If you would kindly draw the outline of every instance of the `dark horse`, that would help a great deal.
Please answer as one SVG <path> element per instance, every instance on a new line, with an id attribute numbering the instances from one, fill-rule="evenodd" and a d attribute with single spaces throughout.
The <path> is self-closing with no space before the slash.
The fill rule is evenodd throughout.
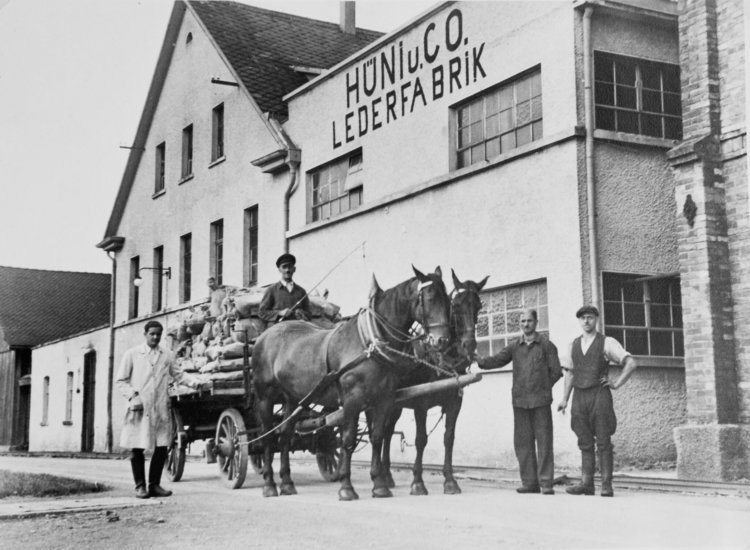
<path id="1" fill-rule="evenodd" d="M 399 381 L 399 386 L 404 387 L 431 382 L 444 378 L 450 373 L 457 374 L 465 374 L 475 354 L 476 348 L 475 330 L 478 314 L 481 308 L 479 293 L 486 283 L 488 276 L 479 282 L 470 281 L 460 282 L 452 269 L 454 288 L 452 296 L 450 317 L 451 325 L 451 344 L 445 353 L 438 354 L 417 350 L 417 355 L 441 363 L 440 371 L 421 365 L 409 371 L 408 375 Z M 459 494 L 461 490 L 453 475 L 453 449 L 457 419 L 462 405 L 462 392 L 456 388 L 428 394 L 409 402 L 405 407 L 414 409 L 416 436 L 415 440 L 416 452 L 411 489 L 411 495 L 424 495 L 429 494 L 422 479 L 423 467 L 423 454 L 428 441 L 427 427 L 427 410 L 440 405 L 445 416 L 444 447 L 444 462 L 443 469 L 445 494 Z M 393 480 L 390 470 L 390 441 L 402 409 L 397 407 L 387 423 L 383 449 L 383 466 L 389 488 L 394 486 Z"/>
<path id="2" fill-rule="evenodd" d="M 354 317 L 329 330 L 321 329 L 307 322 L 293 321 L 282 322 L 266 330 L 255 343 L 252 359 L 253 388 L 256 401 L 256 411 L 263 434 L 273 428 L 273 406 L 283 402 L 285 419 L 272 435 L 266 437 L 263 459 L 264 496 L 278 496 L 272 468 L 272 436 L 278 432 L 280 456 L 281 495 L 297 493 L 290 475 L 289 455 L 290 441 L 294 433 L 294 421 L 288 421 L 292 410 L 310 403 L 329 409 L 341 409 L 343 413 L 342 436 L 343 454 L 339 472 L 341 500 L 353 500 L 359 498 L 351 483 L 351 456 L 356 444 L 359 413 L 367 410 L 373 420 L 370 440 L 372 447 L 371 475 L 374 497 L 392 497 L 382 468 L 381 457 L 385 424 L 394 407 L 394 395 L 399 377 L 398 354 L 410 350 L 412 340 L 408 334 L 415 321 L 422 326 L 429 342 L 439 347 L 447 345 L 450 337 L 450 303 L 439 268 L 434 273 L 424 274 L 413 267 L 416 276 L 386 291 L 381 290 L 374 278 L 369 307 L 362 310 Z"/>

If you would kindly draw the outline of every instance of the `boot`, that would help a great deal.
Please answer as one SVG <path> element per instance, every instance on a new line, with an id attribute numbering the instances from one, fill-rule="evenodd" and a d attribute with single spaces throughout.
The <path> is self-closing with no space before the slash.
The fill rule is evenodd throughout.
<path id="1" fill-rule="evenodd" d="M 582 478 L 580 484 L 566 488 L 566 493 L 573 495 L 595 495 L 595 489 L 594 484 L 595 454 L 591 451 L 582 451 Z"/>
<path id="2" fill-rule="evenodd" d="M 150 497 L 146 489 L 145 476 L 145 460 L 142 452 L 138 453 L 134 451 L 131 455 L 131 467 L 135 485 L 135 496 L 142 499 Z"/>
<path id="3" fill-rule="evenodd" d="M 601 480 L 602 478 L 601 495 L 603 497 L 613 497 L 612 477 L 613 473 L 613 452 L 611 449 L 606 451 L 601 451 L 599 454 L 600 460 Z"/>
<path id="4" fill-rule="evenodd" d="M 166 447 L 156 447 L 150 463 L 149 472 L 149 485 L 148 492 L 149 496 L 158 497 L 167 497 L 171 495 L 171 491 L 163 489 L 160 485 L 161 474 L 165 464 L 168 452 Z"/>

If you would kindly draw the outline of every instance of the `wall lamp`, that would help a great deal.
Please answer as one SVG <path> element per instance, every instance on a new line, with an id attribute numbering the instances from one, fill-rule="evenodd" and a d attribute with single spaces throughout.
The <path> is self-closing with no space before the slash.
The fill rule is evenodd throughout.
<path id="1" fill-rule="evenodd" d="M 143 283 L 143 279 L 140 275 L 140 271 L 147 270 L 160 272 L 161 275 L 166 275 L 167 280 L 171 278 L 171 267 L 164 268 L 154 267 L 142 267 L 138 269 L 138 275 L 133 279 L 133 283 L 136 287 L 140 287 Z"/>

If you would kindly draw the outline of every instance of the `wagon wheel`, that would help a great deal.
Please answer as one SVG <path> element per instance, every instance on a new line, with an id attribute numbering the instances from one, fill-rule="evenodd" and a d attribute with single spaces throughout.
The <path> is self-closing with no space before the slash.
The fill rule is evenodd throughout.
<path id="1" fill-rule="evenodd" d="M 262 474 L 263 458 L 263 454 L 250 454 L 250 460 L 251 464 L 256 474 L 260 475 Z"/>
<path id="2" fill-rule="evenodd" d="M 247 436 L 245 432 L 245 423 L 240 413 L 236 409 L 230 408 L 222 412 L 217 425 L 215 441 L 216 456 L 222 478 L 224 482 L 229 488 L 236 489 L 241 487 L 245 479 L 247 469 L 248 455 Z"/>
<path id="3" fill-rule="evenodd" d="M 171 413 L 171 417 L 173 436 L 164 468 L 170 481 L 175 482 L 179 481 L 183 475 L 186 457 L 186 450 L 184 445 L 180 445 L 179 436 L 179 432 L 183 427 L 182 419 L 178 410 L 172 408 Z"/>
<path id="4" fill-rule="evenodd" d="M 340 429 L 338 427 L 333 429 L 333 433 L 329 443 L 324 450 L 319 450 L 316 454 L 316 459 L 321 477 L 326 481 L 333 482 L 338 481 L 342 458 Z"/>

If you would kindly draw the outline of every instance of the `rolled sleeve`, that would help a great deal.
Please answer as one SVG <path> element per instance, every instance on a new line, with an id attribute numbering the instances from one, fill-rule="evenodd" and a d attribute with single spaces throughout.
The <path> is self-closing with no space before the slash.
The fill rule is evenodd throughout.
<path id="1" fill-rule="evenodd" d="M 604 352 L 605 356 L 610 362 L 622 365 L 626 357 L 631 356 L 617 340 L 611 337 L 605 337 Z"/>

